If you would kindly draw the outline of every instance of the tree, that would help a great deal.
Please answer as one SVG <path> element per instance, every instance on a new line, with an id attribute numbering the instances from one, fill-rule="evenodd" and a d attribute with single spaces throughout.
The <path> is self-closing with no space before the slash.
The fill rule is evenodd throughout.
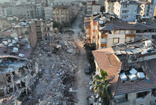
<path id="1" fill-rule="evenodd" d="M 98 93 L 99 97 L 101 97 L 102 101 L 103 99 L 103 104 L 105 105 L 109 105 L 109 100 L 110 100 L 112 96 L 109 82 L 107 79 L 108 74 L 107 73 L 106 71 L 102 70 L 100 70 L 100 75 L 98 75 L 98 74 L 93 77 L 93 79 L 92 84 L 94 88 L 94 92 L 97 93 Z"/>
<path id="2" fill-rule="evenodd" d="M 94 72 L 95 70 L 94 58 L 92 52 L 92 51 L 96 49 L 96 47 L 95 43 L 86 43 L 84 46 L 84 47 L 86 51 L 88 60 L 90 64 L 90 68 L 91 66 L 90 71 L 90 72 Z"/>

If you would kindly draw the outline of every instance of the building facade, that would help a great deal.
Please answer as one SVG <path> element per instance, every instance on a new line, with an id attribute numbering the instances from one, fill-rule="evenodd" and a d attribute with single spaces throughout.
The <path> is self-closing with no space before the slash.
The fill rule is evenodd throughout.
<path id="1" fill-rule="evenodd" d="M 139 19 L 140 17 L 140 3 L 139 3 L 135 1 L 127 1 L 123 2 L 115 2 L 114 5 L 114 12 L 118 17 L 119 18 L 125 21 L 132 22 L 133 22 Z"/>
<path id="2" fill-rule="evenodd" d="M 100 70 L 103 70 L 107 72 L 109 81 L 110 84 L 113 97 L 110 101 L 110 105 L 152 105 L 156 104 L 155 99 L 156 101 L 156 91 L 155 72 L 155 64 L 156 58 L 155 51 L 153 48 L 150 50 L 154 52 L 151 52 L 147 50 L 156 44 L 149 40 L 143 40 L 145 41 L 139 41 L 122 45 L 113 46 L 112 48 L 106 48 L 98 50 L 93 51 L 93 53 L 95 60 L 96 70 L 96 74 L 100 74 Z M 144 52 L 148 51 L 147 52 L 147 53 Z M 148 45 L 146 44 L 149 43 Z"/>
<path id="3" fill-rule="evenodd" d="M 110 47 L 117 44 L 130 42 L 131 41 L 133 42 L 135 39 L 136 35 L 136 31 L 135 27 L 134 27 L 130 24 L 125 21 L 122 20 L 110 15 L 111 14 L 98 14 L 96 15 L 91 15 L 90 20 L 90 42 L 96 44 L 96 48 L 99 49 L 103 48 Z"/>
<path id="4" fill-rule="evenodd" d="M 56 5 L 58 6 L 53 6 L 53 20 L 59 23 L 66 22 L 70 22 L 72 18 L 70 6 L 65 5 L 67 6 L 63 5 Z"/>

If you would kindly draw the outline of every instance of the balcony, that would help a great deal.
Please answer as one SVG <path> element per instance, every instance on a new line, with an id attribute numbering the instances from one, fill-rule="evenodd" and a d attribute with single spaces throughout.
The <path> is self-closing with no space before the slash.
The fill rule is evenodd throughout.
<path id="1" fill-rule="evenodd" d="M 107 37 L 107 34 L 101 34 L 102 39 L 103 37 Z"/>
<path id="2" fill-rule="evenodd" d="M 101 43 L 101 47 L 107 47 L 107 43 Z"/>
<path id="3" fill-rule="evenodd" d="M 125 37 L 135 37 L 137 35 L 135 34 L 125 34 Z"/>

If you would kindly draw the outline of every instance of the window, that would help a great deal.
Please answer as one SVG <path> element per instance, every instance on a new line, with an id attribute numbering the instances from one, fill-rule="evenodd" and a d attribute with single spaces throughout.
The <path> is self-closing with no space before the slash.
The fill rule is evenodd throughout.
<path id="1" fill-rule="evenodd" d="M 122 10 L 122 13 L 127 13 L 127 10 Z"/>
<path id="2" fill-rule="evenodd" d="M 126 32 L 124 30 L 120 30 L 120 34 L 124 34 Z"/>
<path id="3" fill-rule="evenodd" d="M 127 17 L 127 15 L 123 15 L 122 18 L 122 19 L 126 19 Z"/>
<path id="4" fill-rule="evenodd" d="M 150 91 L 147 91 L 143 92 L 137 93 L 137 98 L 144 98 L 149 92 Z"/>
<path id="5" fill-rule="evenodd" d="M 123 5 L 123 8 L 127 8 L 127 5 Z"/>
<path id="6" fill-rule="evenodd" d="M 119 38 L 113 38 L 113 43 L 119 43 Z"/>

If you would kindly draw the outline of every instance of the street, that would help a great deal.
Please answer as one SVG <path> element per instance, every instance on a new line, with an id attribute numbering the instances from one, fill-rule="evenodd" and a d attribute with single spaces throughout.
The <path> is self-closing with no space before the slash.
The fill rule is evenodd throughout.
<path id="1" fill-rule="evenodd" d="M 73 38 L 75 42 L 78 46 L 78 48 L 80 52 L 79 59 L 75 60 L 77 61 L 78 70 L 76 74 L 76 84 L 75 84 L 77 88 L 78 92 L 77 93 L 77 99 L 79 100 L 78 103 L 74 104 L 77 105 L 87 105 L 87 101 L 86 98 L 89 94 L 89 87 L 88 83 L 90 80 L 90 75 L 86 75 L 84 72 L 84 69 L 87 65 L 88 67 L 88 62 L 86 57 L 86 53 L 83 47 L 83 45 L 84 45 L 82 41 L 79 40 L 79 36 L 78 36 L 81 31 L 80 27 L 79 26 L 82 22 L 82 20 L 81 19 L 77 19 L 75 23 L 75 25 L 72 30 L 74 31 L 74 33 Z"/>

